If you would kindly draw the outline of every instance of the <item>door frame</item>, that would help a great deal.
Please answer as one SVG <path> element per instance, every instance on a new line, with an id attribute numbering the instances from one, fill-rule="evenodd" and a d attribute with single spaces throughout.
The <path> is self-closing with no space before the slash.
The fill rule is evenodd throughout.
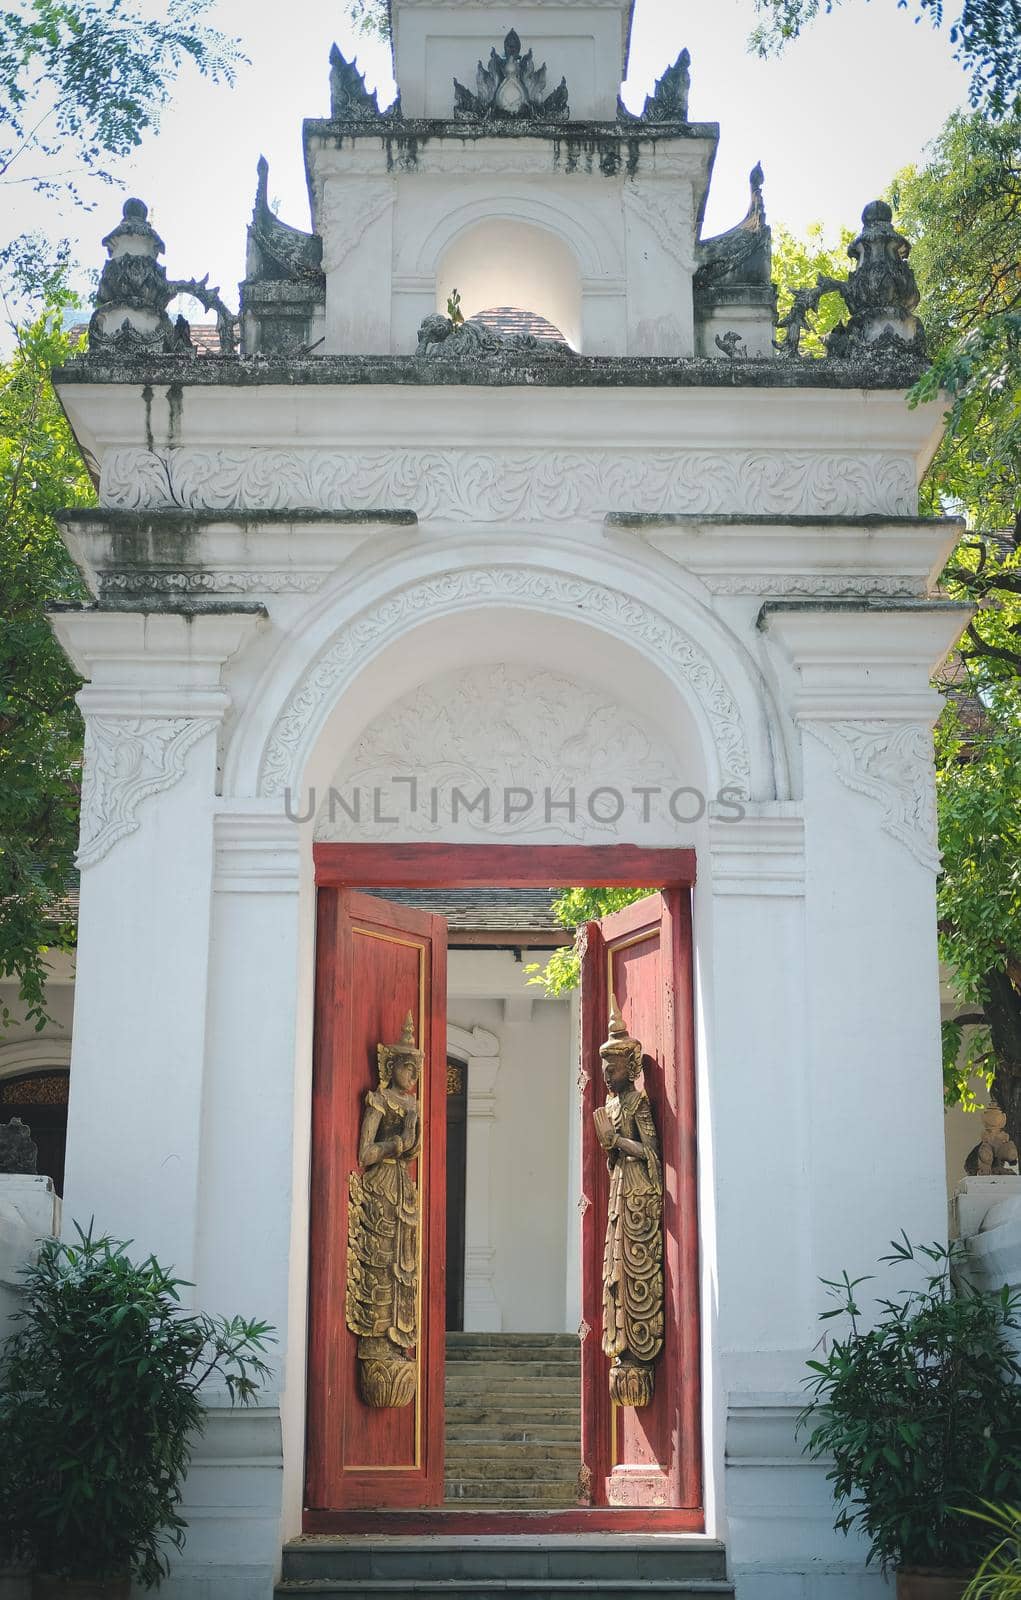
<path id="1" fill-rule="evenodd" d="M 692 848 L 655 849 L 632 845 L 564 846 L 481 845 L 426 841 L 411 843 L 315 843 L 313 849 L 315 888 L 387 889 L 410 888 L 461 888 L 642 887 L 693 891 L 696 881 L 696 854 Z M 446 1507 L 425 1510 L 317 1512 L 303 1511 L 303 1532 L 310 1534 L 519 1534 L 640 1533 L 644 1532 L 699 1533 L 705 1530 L 704 1510 L 596 1508 L 542 1512 L 465 1511 Z M 693 1300 L 692 1347 L 700 1351 L 701 1339 L 701 1280 Z M 690 1172 L 683 1201 L 697 1222 L 698 1190 L 697 1170 Z M 685 1055 L 686 1069 L 694 1080 L 694 1007 L 689 1008 L 690 1042 Z M 699 1416 L 704 1448 L 700 1393 Z M 689 1085 L 694 1104 L 695 1083 Z"/>

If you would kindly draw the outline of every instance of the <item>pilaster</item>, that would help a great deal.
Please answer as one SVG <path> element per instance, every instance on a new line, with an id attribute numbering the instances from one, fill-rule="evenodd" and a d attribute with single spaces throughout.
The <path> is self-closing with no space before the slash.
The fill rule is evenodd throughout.
<path id="1" fill-rule="evenodd" d="M 914 1240 L 928 1240 L 944 1232 L 943 1147 L 935 896 L 938 862 L 931 729 L 942 702 L 930 679 L 969 619 L 968 610 L 939 601 L 766 605 L 760 623 L 786 669 L 790 708 L 800 731 L 806 843 L 805 982 L 809 1078 L 807 1143 L 802 1154 L 810 1178 L 813 1278 L 868 1272 L 901 1228 Z"/>
<path id="2" fill-rule="evenodd" d="M 706 1053 L 713 1064 L 700 1107 L 700 1129 L 704 1144 L 711 1130 L 719 1277 L 718 1351 L 722 1382 L 729 1395 L 782 1382 L 797 1386 L 802 1351 L 812 1342 L 811 1268 L 805 1245 L 805 1217 L 810 1205 L 805 1151 L 808 1137 L 806 1098 L 809 1071 L 803 1021 L 805 973 L 805 828 L 800 802 L 747 804 L 740 816 L 715 815 L 709 820 L 708 870 L 696 891 L 696 916 L 710 920 L 711 957 L 699 977 L 705 998 Z M 769 1195 L 768 1206 L 748 1206 L 748 1194 Z M 711 907 L 699 906 L 700 891 L 711 892 Z"/>
<path id="3" fill-rule="evenodd" d="M 87 681 L 78 698 L 86 724 L 79 864 L 82 870 L 64 1217 L 66 1227 L 94 1219 L 96 1230 L 136 1241 L 187 1280 L 195 1279 L 197 1205 L 213 856 L 212 822 L 217 776 L 217 731 L 230 702 L 222 681 L 223 666 L 249 640 L 261 620 L 261 607 L 186 616 L 84 610 L 57 612 L 51 619 L 57 638 Z"/>

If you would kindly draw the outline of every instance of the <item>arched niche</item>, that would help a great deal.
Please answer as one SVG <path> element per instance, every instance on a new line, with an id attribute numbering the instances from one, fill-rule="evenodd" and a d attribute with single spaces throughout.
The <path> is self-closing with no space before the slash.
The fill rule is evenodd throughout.
<path id="1" fill-rule="evenodd" d="M 324 718 L 304 770 L 303 803 L 314 797 L 317 838 L 343 840 L 444 838 L 453 842 L 690 844 L 704 816 L 676 819 L 669 811 L 669 794 L 681 784 L 705 794 L 711 782 L 705 744 L 692 708 L 657 666 L 624 641 L 574 618 L 499 607 L 424 619 L 366 661 Z M 484 787 L 490 795 L 489 817 L 453 806 L 455 790 L 472 800 Z M 533 802 L 520 810 L 507 814 L 507 793 L 528 790 Z M 592 792 L 604 788 L 625 794 L 624 815 L 612 816 L 620 802 Z M 645 784 L 660 792 L 648 807 L 637 792 Z M 547 815 L 546 790 L 554 804 Z"/>
<path id="2" fill-rule="evenodd" d="M 461 310 L 466 318 L 494 307 L 507 307 L 537 313 L 560 330 L 570 345 L 580 350 L 582 333 L 582 279 L 578 260 L 568 245 L 555 234 L 532 223 L 508 218 L 491 218 L 476 223 L 458 235 L 445 249 L 437 265 L 436 286 L 437 311 L 445 312 L 449 295 L 456 288 L 461 296 Z"/>

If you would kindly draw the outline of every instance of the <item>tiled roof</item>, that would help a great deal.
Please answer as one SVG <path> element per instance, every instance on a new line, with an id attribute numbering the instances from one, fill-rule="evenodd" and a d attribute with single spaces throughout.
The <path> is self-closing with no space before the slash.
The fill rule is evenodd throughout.
<path id="1" fill-rule="evenodd" d="M 536 313 L 511 307 L 497 307 L 477 313 L 470 320 L 480 324 L 503 337 L 530 335 L 536 338 L 566 345 L 565 337 L 554 325 Z"/>
<path id="2" fill-rule="evenodd" d="M 551 903 L 560 891 L 548 890 L 495 888 L 472 890 L 451 890 L 389 889 L 370 892 L 385 900 L 443 915 L 452 931 L 488 931 L 540 932 L 563 931 L 551 912 Z"/>

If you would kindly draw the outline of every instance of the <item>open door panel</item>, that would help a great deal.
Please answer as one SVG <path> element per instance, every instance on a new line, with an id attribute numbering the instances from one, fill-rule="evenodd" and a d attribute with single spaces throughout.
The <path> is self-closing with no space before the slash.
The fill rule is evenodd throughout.
<path id="1" fill-rule="evenodd" d="M 582 1347 L 582 1415 L 584 1478 L 595 1506 L 697 1511 L 702 1506 L 701 1380 L 699 1341 L 699 1273 L 690 893 L 673 889 L 652 895 L 587 927 L 582 944 L 582 1299 L 586 1329 Z M 610 1186 L 606 1155 L 594 1132 L 593 1112 L 606 1101 L 599 1048 L 607 1038 L 612 995 L 616 998 L 628 1033 L 642 1043 L 643 1059 L 637 1086 L 647 1093 L 658 1138 L 662 1168 L 663 1346 L 653 1365 L 655 1385 L 651 1404 L 639 1407 L 611 1402 L 609 1386 L 610 1359 L 603 1351 L 603 1270 Z"/>
<path id="2" fill-rule="evenodd" d="M 446 1054 L 446 925 L 443 918 L 341 887 L 318 889 L 312 1149 L 306 1508 L 311 1513 L 422 1508 L 443 1503 Z M 397 1046 L 404 1032 L 405 1046 L 422 1051 L 417 1084 L 400 1102 L 386 1080 L 396 1057 L 380 1055 L 379 1046 Z M 405 1366 L 367 1359 L 366 1351 L 401 1356 L 397 1338 L 405 1343 Z"/>

